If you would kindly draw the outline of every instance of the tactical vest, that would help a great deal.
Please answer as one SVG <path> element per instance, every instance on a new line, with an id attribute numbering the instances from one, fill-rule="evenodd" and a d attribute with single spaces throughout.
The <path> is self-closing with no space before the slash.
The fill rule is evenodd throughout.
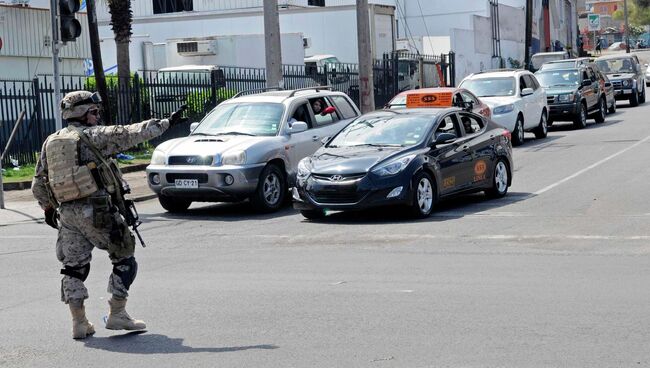
<path id="1" fill-rule="evenodd" d="M 56 200 L 61 203 L 83 198 L 88 197 L 99 189 L 98 185 L 91 171 L 90 165 L 80 165 L 79 150 L 79 133 L 71 129 L 67 128 L 61 130 L 49 138 L 45 148 L 48 171 L 49 185 Z"/>

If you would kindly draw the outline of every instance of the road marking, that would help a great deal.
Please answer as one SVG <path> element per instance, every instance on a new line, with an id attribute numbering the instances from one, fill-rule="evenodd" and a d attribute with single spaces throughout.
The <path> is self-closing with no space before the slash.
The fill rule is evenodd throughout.
<path id="1" fill-rule="evenodd" d="M 539 195 L 548 191 L 588 171 L 618 156 L 646 142 L 646 141 L 650 140 L 650 136 L 646 136 L 643 140 L 639 141 L 634 144 L 615 153 L 595 163 L 575 173 L 548 186 L 541 189 L 534 193 L 534 195 Z"/>

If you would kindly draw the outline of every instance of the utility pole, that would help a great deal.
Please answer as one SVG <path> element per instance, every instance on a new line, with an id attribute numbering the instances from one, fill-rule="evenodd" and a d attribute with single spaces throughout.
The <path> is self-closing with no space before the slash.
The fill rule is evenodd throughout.
<path id="1" fill-rule="evenodd" d="M 525 29 L 525 54 L 524 69 L 530 69 L 530 51 L 532 40 L 532 0 L 526 0 L 526 5 L 525 14 L 526 18 Z"/>
<path id="2" fill-rule="evenodd" d="M 626 53 L 630 53 L 629 36 L 629 30 L 628 15 L 627 0 L 624 0 L 624 9 L 625 29 L 625 35 Z"/>
<path id="3" fill-rule="evenodd" d="M 374 97 L 374 88 L 373 65 L 370 37 L 370 31 L 368 5 L 368 0 L 356 0 L 357 10 L 357 30 L 358 48 L 359 70 L 359 99 L 361 112 L 365 113 L 375 110 Z"/>
<path id="4" fill-rule="evenodd" d="M 61 87 L 60 82 L 59 59 L 58 55 L 59 51 L 59 33 L 58 18 L 57 14 L 58 10 L 58 0 L 50 0 L 52 35 L 51 39 L 52 55 L 53 70 L 54 86 L 53 84 L 54 92 L 54 97 L 57 108 L 55 115 L 55 122 L 56 130 L 62 129 L 62 121 L 61 116 L 58 110 L 58 107 L 61 100 Z"/>
<path id="5" fill-rule="evenodd" d="M 278 0 L 263 0 L 264 10 L 264 23 L 265 45 L 266 75 L 266 87 L 283 87 L 282 65 L 281 54 L 281 43 L 279 19 L 278 4 Z"/>
<path id="6" fill-rule="evenodd" d="M 93 62 L 93 68 L 97 89 L 101 97 L 103 112 L 102 117 L 105 125 L 112 125 L 110 106 L 108 98 L 107 89 L 103 66 L 101 55 L 100 42 L 97 23 L 95 0 L 86 0 L 88 24 L 89 28 L 89 34 L 92 58 Z"/>

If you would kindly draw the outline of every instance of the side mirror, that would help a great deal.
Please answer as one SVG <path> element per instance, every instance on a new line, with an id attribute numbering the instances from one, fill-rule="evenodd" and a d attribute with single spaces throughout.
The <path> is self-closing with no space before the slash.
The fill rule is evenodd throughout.
<path id="1" fill-rule="evenodd" d="M 437 135 L 435 140 L 434 145 L 441 144 L 451 143 L 455 141 L 458 137 L 454 134 L 452 133 L 448 133 L 444 132 L 446 133 L 441 133 Z"/>
<path id="2" fill-rule="evenodd" d="M 531 88 L 524 88 L 521 93 L 521 96 L 525 96 L 532 95 L 534 92 L 535 91 Z"/>
<path id="3" fill-rule="evenodd" d="M 196 122 L 194 122 L 190 124 L 190 133 L 191 133 L 198 127 L 200 123 Z"/>
<path id="4" fill-rule="evenodd" d="M 302 132 L 308 130 L 308 126 L 307 123 L 300 121 L 296 121 L 298 122 L 293 122 L 293 123 L 289 129 L 289 134 L 294 134 Z"/>
<path id="5" fill-rule="evenodd" d="M 322 117 L 323 116 L 335 113 L 336 111 L 335 107 L 331 106 L 326 107 L 321 113 Z"/>
<path id="6" fill-rule="evenodd" d="M 592 85 L 592 82 L 591 81 L 587 79 L 588 80 L 583 80 L 581 84 L 584 87 L 588 87 Z"/>
<path id="7" fill-rule="evenodd" d="M 333 137 L 329 136 L 327 136 L 322 139 L 321 140 L 322 145 L 324 145 L 328 143 L 328 141 Z"/>

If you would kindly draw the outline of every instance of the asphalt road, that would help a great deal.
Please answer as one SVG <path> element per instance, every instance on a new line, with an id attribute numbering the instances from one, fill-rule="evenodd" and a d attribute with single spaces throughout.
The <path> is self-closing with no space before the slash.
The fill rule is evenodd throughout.
<path id="1" fill-rule="evenodd" d="M 140 267 L 128 307 L 130 315 L 147 321 L 150 330 L 141 334 L 124 334 L 104 329 L 101 319 L 107 312 L 106 287 L 110 264 L 105 254 L 96 250 L 88 283 L 91 295 L 87 303 L 88 318 L 98 326 L 96 336 L 82 341 L 71 340 L 69 311 L 59 300 L 59 265 L 54 255 L 55 230 L 29 220 L 0 226 L 0 367 L 83 367 L 87 366 L 194 367 L 650 367 L 650 197 L 648 193 L 650 149 L 650 103 L 632 109 L 620 102 L 618 112 L 602 123 L 577 131 L 566 124 L 556 124 L 546 140 L 530 140 L 514 150 L 515 173 L 508 197 L 491 201 L 478 194 L 442 203 L 431 218 L 419 221 L 405 220 L 394 210 L 332 215 L 320 222 L 308 222 L 290 208 L 273 215 L 255 215 L 246 204 L 226 205 L 194 204 L 186 215 L 167 215 L 155 200 L 139 203 L 147 249 L 136 249 Z"/>

